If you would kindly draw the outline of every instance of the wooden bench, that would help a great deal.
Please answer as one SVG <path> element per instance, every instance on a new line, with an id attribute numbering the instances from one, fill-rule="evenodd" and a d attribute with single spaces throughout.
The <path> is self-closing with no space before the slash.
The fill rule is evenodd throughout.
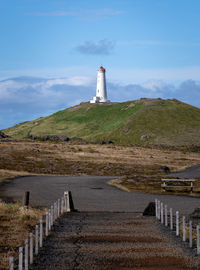
<path id="1" fill-rule="evenodd" d="M 161 186 L 165 191 L 167 187 L 171 189 L 172 188 L 176 189 L 177 188 L 189 188 L 191 193 L 193 192 L 194 185 L 195 179 L 161 179 L 162 183 L 161 182 Z M 188 184 L 186 185 L 180 185 L 181 184 L 179 183 Z M 176 184 L 180 184 L 178 185 Z"/>

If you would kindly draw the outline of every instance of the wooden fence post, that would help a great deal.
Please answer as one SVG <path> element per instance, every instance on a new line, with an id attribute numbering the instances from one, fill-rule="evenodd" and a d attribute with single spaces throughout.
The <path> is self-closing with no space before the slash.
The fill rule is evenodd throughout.
<path id="1" fill-rule="evenodd" d="M 161 222 L 163 225 L 164 221 L 164 214 L 163 203 L 161 201 Z"/>
<path id="2" fill-rule="evenodd" d="M 43 245 L 43 220 L 44 219 L 40 218 L 40 247 L 44 246 Z"/>
<path id="3" fill-rule="evenodd" d="M 68 211 L 67 210 L 67 192 L 64 192 L 64 212 Z"/>
<path id="4" fill-rule="evenodd" d="M 54 209 L 52 205 L 51 207 L 51 226 L 53 226 L 54 218 Z"/>
<path id="5" fill-rule="evenodd" d="M 30 192 L 28 191 L 27 190 L 24 194 L 23 201 L 23 206 L 28 207 L 29 205 Z"/>
<path id="6" fill-rule="evenodd" d="M 176 211 L 176 236 L 179 236 L 179 211 Z"/>
<path id="7" fill-rule="evenodd" d="M 55 203 L 55 221 L 58 217 L 58 209 L 57 200 Z"/>
<path id="8" fill-rule="evenodd" d="M 23 270 L 23 247 L 19 247 L 19 263 L 18 268 L 19 270 Z"/>
<path id="9" fill-rule="evenodd" d="M 186 239 L 186 227 L 185 220 L 185 216 L 183 216 L 182 219 L 182 223 L 183 229 L 182 227 L 183 233 L 183 240 L 185 243 Z"/>
<path id="10" fill-rule="evenodd" d="M 48 220 L 49 215 L 47 211 L 46 213 L 46 217 L 45 230 L 45 234 L 46 238 L 48 236 L 49 222 L 49 218 Z"/>
<path id="11" fill-rule="evenodd" d="M 168 216 L 167 205 L 165 205 L 165 225 L 167 228 L 168 224 Z"/>
<path id="12" fill-rule="evenodd" d="M 27 238 L 25 241 L 25 257 L 24 262 L 25 270 L 28 270 L 28 266 L 29 260 L 28 261 L 29 256 L 28 252 L 29 254 L 28 250 L 29 252 L 29 245 L 28 244 L 29 242 Z"/>
<path id="13" fill-rule="evenodd" d="M 62 204 L 62 209 L 61 214 L 65 213 L 64 212 L 64 206 L 65 200 L 64 202 L 64 198 L 63 196 L 61 200 L 62 200 L 61 206 Z"/>
<path id="14" fill-rule="evenodd" d="M 53 208 L 53 223 L 56 219 L 56 203 L 54 201 Z"/>
<path id="15" fill-rule="evenodd" d="M 14 270 L 14 258 L 15 257 L 11 256 L 9 258 L 9 270 Z"/>
<path id="16" fill-rule="evenodd" d="M 33 233 L 30 233 L 30 264 L 34 263 L 33 262 Z"/>
<path id="17" fill-rule="evenodd" d="M 190 219 L 189 224 L 189 246 L 191 249 L 193 245 L 192 232 L 192 222 Z"/>
<path id="18" fill-rule="evenodd" d="M 58 206 L 58 217 L 60 217 L 60 199 L 58 199 L 58 204 L 57 202 Z"/>
<path id="19" fill-rule="evenodd" d="M 36 225 L 35 228 L 35 254 L 38 255 L 38 225 Z"/>
<path id="20" fill-rule="evenodd" d="M 170 230 L 173 230 L 173 210 L 174 209 L 170 208 Z"/>
<path id="21" fill-rule="evenodd" d="M 48 213 L 49 215 L 49 220 L 48 218 L 49 224 L 49 232 L 51 229 L 51 211 L 50 208 Z"/>

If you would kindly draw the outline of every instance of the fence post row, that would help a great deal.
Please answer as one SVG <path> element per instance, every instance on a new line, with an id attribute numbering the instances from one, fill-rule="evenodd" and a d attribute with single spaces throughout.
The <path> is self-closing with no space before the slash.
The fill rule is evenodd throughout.
<path id="1" fill-rule="evenodd" d="M 157 199 L 155 199 L 155 213 L 156 219 L 160 220 L 161 224 L 164 224 L 166 227 L 170 226 L 170 230 L 173 230 L 174 226 L 173 221 L 173 210 L 171 207 L 169 210 L 169 224 L 168 221 L 168 210 L 167 205 L 164 205 L 164 208 L 163 206 L 163 202 L 162 202 Z M 196 250 L 198 256 L 200 253 L 200 225 L 197 225 L 196 228 Z M 190 219 L 188 225 L 189 237 L 188 241 L 189 243 L 189 247 L 192 248 L 193 246 L 193 229 L 192 222 Z M 180 223 L 179 211 L 176 211 L 175 218 L 175 230 L 176 236 L 179 236 L 180 234 Z M 186 242 L 186 217 L 184 216 L 182 216 L 182 241 Z"/>
<path id="2" fill-rule="evenodd" d="M 70 212 L 69 196 L 69 192 L 65 190 L 64 195 L 64 196 L 57 200 L 50 208 L 45 214 L 45 227 L 43 227 L 43 218 L 41 217 L 39 221 L 39 225 L 35 225 L 35 235 L 31 232 L 30 231 L 29 238 L 25 240 L 25 244 L 24 247 L 19 247 L 18 258 L 18 270 L 23 270 L 23 266 L 24 266 L 24 270 L 28 270 L 29 269 L 29 265 L 33 264 L 34 254 L 38 255 L 39 250 L 43 245 L 43 237 L 47 237 L 56 219 L 60 217 L 64 212 Z M 10 255 L 9 260 L 9 270 L 13 270 L 16 269 L 15 265 L 14 257 Z M 157 211 L 157 217 L 159 217 L 158 208 L 158 199 L 156 203 Z"/>

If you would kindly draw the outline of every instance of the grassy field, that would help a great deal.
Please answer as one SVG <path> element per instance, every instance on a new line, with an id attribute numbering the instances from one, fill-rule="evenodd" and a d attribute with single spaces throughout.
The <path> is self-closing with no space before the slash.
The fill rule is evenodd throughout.
<path id="1" fill-rule="evenodd" d="M 181 145 L 199 145 L 200 129 L 200 109 L 181 102 L 176 100 L 146 99 L 142 99 L 137 101 L 131 101 L 122 103 L 96 104 L 83 103 L 74 107 L 61 111 L 49 116 L 32 121 L 23 123 L 15 126 L 8 129 L 4 130 L 5 133 L 16 138 L 22 138 L 32 135 L 36 136 L 55 135 L 64 135 L 71 138 L 76 137 L 84 139 L 90 142 L 99 142 L 109 140 L 121 145 L 170 145 L 174 146 Z M 140 137 L 144 135 L 146 139 L 143 142 Z"/>

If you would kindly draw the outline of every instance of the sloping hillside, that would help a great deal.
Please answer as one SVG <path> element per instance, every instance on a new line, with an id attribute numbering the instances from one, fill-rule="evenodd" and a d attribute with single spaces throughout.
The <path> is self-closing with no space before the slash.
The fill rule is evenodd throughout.
<path id="1" fill-rule="evenodd" d="M 98 104 L 80 103 L 82 104 L 58 112 L 52 115 L 32 121 L 23 123 L 15 126 L 8 129 L 4 130 L 6 134 L 16 138 L 22 138 L 32 135 L 36 136 L 55 135 L 64 135 L 70 137 L 78 137 L 93 142 L 99 142 L 103 140 L 111 140 L 117 143 L 126 145 L 135 144 L 146 144 L 151 143 L 155 144 L 176 145 L 181 145 L 190 144 L 200 145 L 200 109 L 181 102 L 177 100 L 147 99 L 141 99 L 137 101 L 131 101 L 120 103 Z"/>

